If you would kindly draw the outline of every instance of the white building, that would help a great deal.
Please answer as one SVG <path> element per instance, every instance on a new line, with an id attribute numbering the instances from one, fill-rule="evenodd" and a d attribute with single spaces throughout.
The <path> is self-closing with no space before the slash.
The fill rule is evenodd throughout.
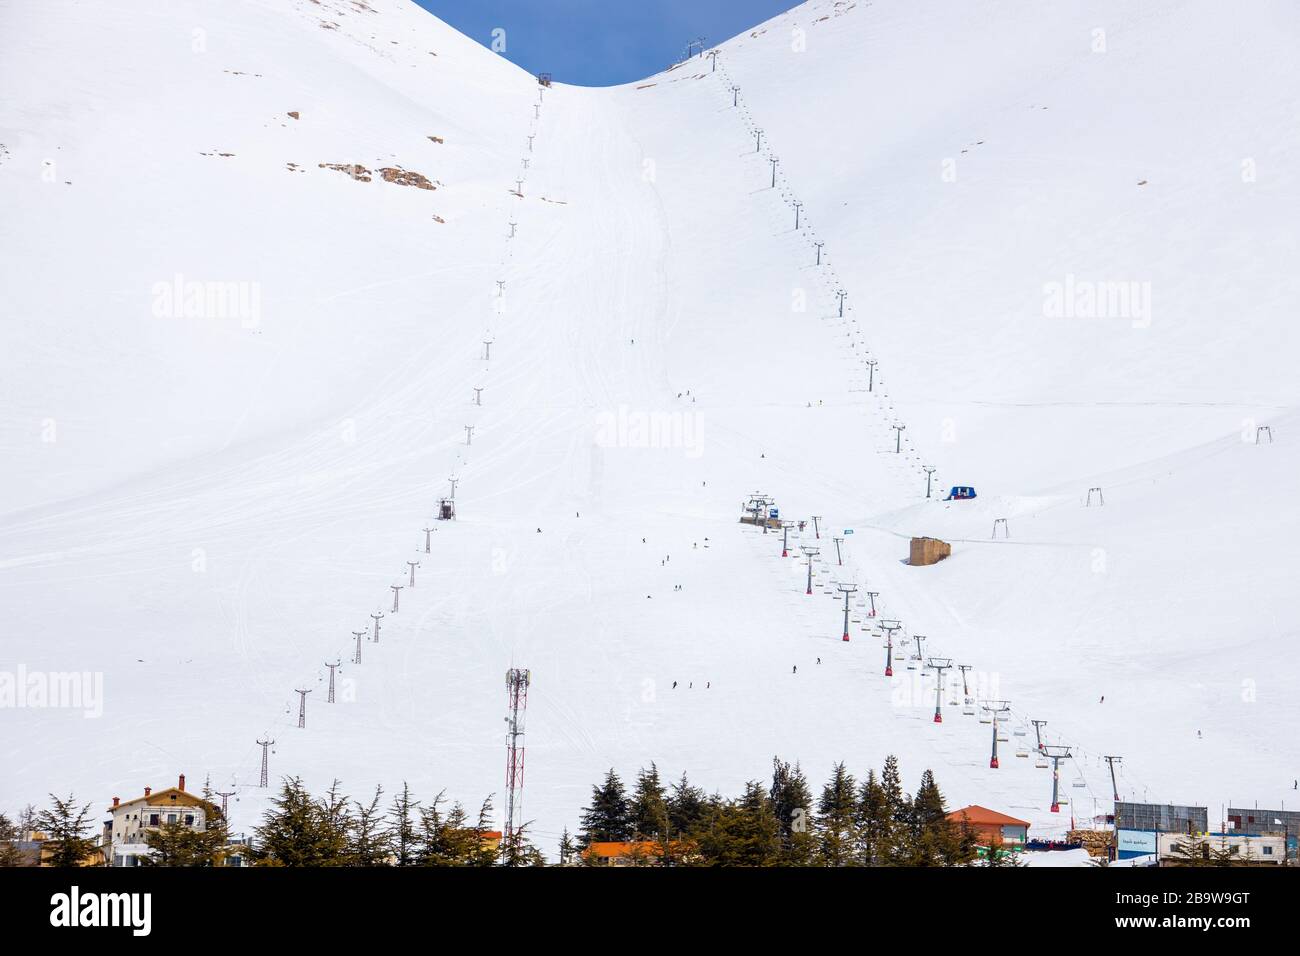
<path id="1" fill-rule="evenodd" d="M 179 823 L 196 830 L 205 830 L 209 819 L 219 816 L 219 809 L 213 804 L 185 791 L 185 777 L 182 773 L 176 787 L 156 792 L 146 786 L 143 796 L 124 802 L 114 796 L 109 819 L 105 823 L 105 841 L 107 845 L 109 866 L 138 866 L 140 857 L 149 855 L 150 851 L 145 841 L 145 834 L 169 823 Z"/>
<path id="2" fill-rule="evenodd" d="M 1229 833 L 1225 834 L 1207 833 L 1202 834 L 1160 833 L 1157 839 L 1158 856 L 1161 861 L 1182 859 L 1174 848 L 1181 843 L 1194 842 L 1206 859 L 1226 848 L 1235 851 L 1235 862 L 1284 864 L 1285 858 L 1285 840 L 1283 834 L 1243 834 Z"/>

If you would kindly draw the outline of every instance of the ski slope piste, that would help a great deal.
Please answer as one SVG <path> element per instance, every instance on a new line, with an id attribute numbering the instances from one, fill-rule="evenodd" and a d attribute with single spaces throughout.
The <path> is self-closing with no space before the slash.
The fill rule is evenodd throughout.
<path id="1" fill-rule="evenodd" d="M 592 90 L 537 79 L 405 0 L 0 1 L 0 388 L 0 599 L 3 612 L 0 806 L 15 810 L 53 791 L 100 803 L 187 772 L 229 791 L 235 830 L 258 822 L 261 740 L 275 740 L 269 773 L 363 793 L 376 784 L 503 806 L 506 668 L 530 669 L 522 820 L 550 854 L 604 772 L 648 766 L 728 794 L 783 756 L 822 780 L 839 759 L 858 773 L 896 752 L 908 781 L 932 767 L 952 807 L 978 802 L 1026 819 L 1045 837 L 1110 810 L 1109 754 L 1124 800 L 1275 805 L 1292 793 L 1297 764 L 1297 392 L 1297 10 L 1262 0 L 1229 17 L 1212 2 L 1045 4 L 1036 0 L 812 1 L 637 83 Z M 737 522 L 739 504 L 758 491 L 806 528 L 789 535 Z M 1047 742 L 1073 748 L 1061 771 L 1062 812 L 1050 813 L 1051 775 L 1034 756 L 1034 718 Z M 1007 701 L 999 768 L 990 769 L 991 727 L 965 699 Z M 949 541 L 953 555 L 928 568 L 906 565 L 909 537 Z M 847 643 L 839 584 L 855 584 Z M 954 661 L 938 692 L 927 657 Z M 942 501 L 953 485 L 978 487 L 977 499 Z"/>

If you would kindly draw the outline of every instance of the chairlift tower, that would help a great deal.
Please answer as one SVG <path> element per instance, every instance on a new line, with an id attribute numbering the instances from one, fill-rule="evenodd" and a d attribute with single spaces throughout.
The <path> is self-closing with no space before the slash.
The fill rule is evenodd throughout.
<path id="1" fill-rule="evenodd" d="M 366 633 L 365 630 L 351 632 L 356 638 L 356 648 L 354 660 L 354 663 L 360 664 L 362 654 L 361 650 L 362 646 L 362 641 Z"/>
<path id="2" fill-rule="evenodd" d="M 298 728 L 305 728 L 305 703 L 306 695 L 312 692 L 310 690 L 295 689 L 295 693 L 300 694 L 300 705 L 298 715 L 298 720 L 297 724 Z"/>
<path id="3" fill-rule="evenodd" d="M 340 662 L 330 663 L 326 662 L 324 666 L 328 667 L 329 673 L 329 677 L 327 703 L 335 703 L 335 669 L 340 666 Z"/>
<path id="4" fill-rule="evenodd" d="M 274 746 L 275 742 L 273 739 L 265 740 L 257 739 L 257 744 L 262 747 L 262 751 L 259 788 L 268 788 L 268 752 L 270 747 Z"/>
<path id="5" fill-rule="evenodd" d="M 844 616 L 842 642 L 850 642 L 849 624 L 850 606 L 850 601 L 851 595 L 857 591 L 858 587 L 856 584 L 838 584 L 837 589 L 844 595 Z"/>
<path id="6" fill-rule="evenodd" d="M 222 800 L 221 807 L 222 820 L 228 820 L 228 798 L 234 795 L 236 791 L 215 791 L 215 795 L 220 796 Z"/>
<path id="7" fill-rule="evenodd" d="M 887 646 L 887 653 L 885 673 L 885 677 L 893 677 L 893 672 L 892 664 L 893 658 L 892 654 L 893 648 L 892 635 L 897 630 L 901 629 L 901 622 L 887 620 L 881 622 L 881 629 L 886 632 Z"/>
<path id="8" fill-rule="evenodd" d="M 1033 719 L 1031 721 L 1035 728 L 1037 747 L 1038 751 L 1042 754 L 1046 753 L 1041 734 L 1041 727 L 1049 723 L 1045 720 Z"/>
<path id="9" fill-rule="evenodd" d="M 1071 751 L 1068 746 L 1052 745 L 1045 745 L 1043 749 L 1044 754 L 1052 761 L 1052 797 L 1050 812 L 1059 813 L 1059 766 L 1061 761 L 1071 757 Z"/>
<path id="10" fill-rule="evenodd" d="M 801 547 L 801 550 L 807 558 L 807 582 L 806 595 L 812 595 L 812 570 L 814 557 L 820 553 L 818 548 Z"/>
<path id="11" fill-rule="evenodd" d="M 783 537 L 782 558 L 788 558 L 788 532 L 790 528 L 795 526 L 795 522 L 783 520 L 781 523 L 783 532 Z"/>
<path id="12" fill-rule="evenodd" d="M 944 672 L 952 667 L 952 660 L 948 658 L 942 658 L 930 657 L 927 663 L 929 667 L 935 670 L 937 674 L 936 695 L 936 704 L 933 722 L 942 723 L 942 715 L 941 708 L 944 685 Z"/>
<path id="13" fill-rule="evenodd" d="M 1113 799 L 1116 803 L 1120 800 L 1115 773 L 1115 764 L 1122 762 L 1122 757 L 1113 755 L 1107 755 L 1103 758 L 1107 763 L 1112 783 Z"/>
<path id="14" fill-rule="evenodd" d="M 981 708 L 992 716 L 992 746 L 990 764 L 991 769 L 999 769 L 998 750 L 998 740 L 999 718 L 1001 714 L 1006 713 L 1009 709 L 1009 702 L 998 700 L 987 700 L 981 702 Z"/>

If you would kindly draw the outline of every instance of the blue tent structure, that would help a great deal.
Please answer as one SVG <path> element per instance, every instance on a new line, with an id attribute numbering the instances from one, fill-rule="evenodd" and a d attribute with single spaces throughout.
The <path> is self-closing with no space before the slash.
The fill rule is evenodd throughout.
<path id="1" fill-rule="evenodd" d="M 948 496 L 943 500 L 960 500 L 973 499 L 977 497 L 975 489 L 971 486 L 953 486 Z"/>

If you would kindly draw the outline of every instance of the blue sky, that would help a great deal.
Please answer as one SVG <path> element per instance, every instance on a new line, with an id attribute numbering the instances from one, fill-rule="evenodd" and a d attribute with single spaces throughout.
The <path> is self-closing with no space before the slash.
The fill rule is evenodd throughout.
<path id="1" fill-rule="evenodd" d="M 657 72 L 679 58 L 689 39 L 705 35 L 708 43 L 718 43 L 798 4 L 798 0 L 415 0 L 419 4 L 461 32 L 489 47 L 493 41 L 493 29 L 504 29 L 505 56 L 530 72 L 550 71 L 556 81 L 588 86 L 605 86 L 637 80 Z"/>

